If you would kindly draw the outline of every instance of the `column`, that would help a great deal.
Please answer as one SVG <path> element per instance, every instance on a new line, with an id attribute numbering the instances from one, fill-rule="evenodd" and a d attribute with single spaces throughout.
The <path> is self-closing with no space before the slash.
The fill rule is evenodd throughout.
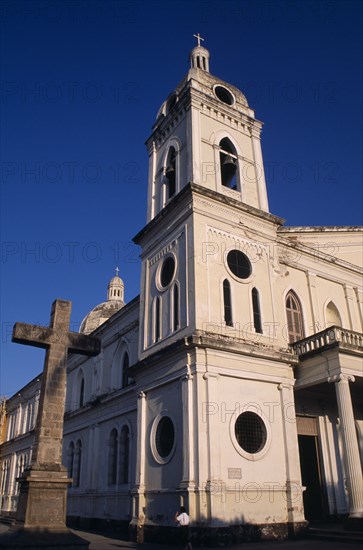
<path id="1" fill-rule="evenodd" d="M 363 518 L 363 485 L 359 451 L 350 391 L 349 382 L 356 381 L 352 375 L 339 374 L 328 379 L 328 382 L 334 382 L 335 386 L 343 445 L 343 457 L 345 468 L 347 488 L 348 488 L 349 504 L 350 511 L 349 518 Z"/>
<path id="2" fill-rule="evenodd" d="M 284 440 L 286 472 L 286 493 L 288 516 L 288 521 L 291 525 L 298 523 L 305 522 L 303 505 L 301 476 L 299 456 L 296 423 L 296 416 L 292 383 L 285 383 L 277 385 L 280 393 Z M 294 532 L 299 529 L 293 527 Z"/>

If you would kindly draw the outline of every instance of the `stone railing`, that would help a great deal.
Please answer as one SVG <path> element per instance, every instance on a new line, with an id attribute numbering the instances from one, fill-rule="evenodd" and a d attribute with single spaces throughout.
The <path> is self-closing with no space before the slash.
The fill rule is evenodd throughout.
<path id="1" fill-rule="evenodd" d="M 319 332 L 292 344 L 291 346 L 295 354 L 300 355 L 312 352 L 317 350 L 321 350 L 325 347 L 335 343 L 339 343 L 357 348 L 362 348 L 363 352 L 363 334 L 342 328 L 337 326 L 333 326 Z"/>

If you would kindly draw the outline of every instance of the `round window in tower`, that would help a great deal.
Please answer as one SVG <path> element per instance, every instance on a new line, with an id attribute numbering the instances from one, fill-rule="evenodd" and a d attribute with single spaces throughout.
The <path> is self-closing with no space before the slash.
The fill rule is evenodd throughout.
<path id="1" fill-rule="evenodd" d="M 151 448 L 155 459 L 158 463 L 163 464 L 167 463 L 170 459 L 175 448 L 176 438 L 176 431 L 174 422 L 169 414 L 164 412 L 156 417 L 153 424 L 151 434 Z"/>
<path id="2" fill-rule="evenodd" d="M 251 276 L 252 270 L 251 263 L 247 256 L 239 250 L 235 249 L 228 252 L 227 257 L 227 264 L 229 268 L 233 275 L 235 275 L 239 279 L 247 279 Z"/>
<path id="3" fill-rule="evenodd" d="M 262 451 L 266 445 L 267 437 L 267 431 L 266 426 L 262 418 L 254 412 L 250 411 L 246 411 L 239 415 L 235 422 L 234 429 L 235 436 L 238 443 L 242 450 L 250 454 L 256 454 Z"/>
<path id="4" fill-rule="evenodd" d="M 161 266 L 160 273 L 160 284 L 162 288 L 164 288 L 168 287 L 170 283 L 171 283 L 174 277 L 175 272 L 175 268 L 176 266 L 174 257 L 170 255 L 165 258 Z"/>
<path id="5" fill-rule="evenodd" d="M 234 97 L 230 91 L 226 88 L 223 86 L 218 85 L 214 87 L 214 92 L 218 99 L 224 103 L 228 105 L 233 105 L 235 101 Z"/>

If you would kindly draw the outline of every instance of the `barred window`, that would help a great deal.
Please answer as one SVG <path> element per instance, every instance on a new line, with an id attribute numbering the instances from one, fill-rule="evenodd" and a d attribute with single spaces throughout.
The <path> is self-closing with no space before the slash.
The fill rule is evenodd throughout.
<path id="1" fill-rule="evenodd" d="M 267 432 L 265 424 L 260 416 L 251 411 L 246 411 L 239 415 L 235 423 L 235 435 L 238 443 L 242 449 L 248 453 L 253 454 L 260 452 L 265 445 L 267 438 Z"/>
<path id="2" fill-rule="evenodd" d="M 227 263 L 230 270 L 237 278 L 242 279 L 248 279 L 251 274 L 252 270 L 250 261 L 246 255 L 239 250 L 235 249 L 230 251 L 227 255 Z"/>

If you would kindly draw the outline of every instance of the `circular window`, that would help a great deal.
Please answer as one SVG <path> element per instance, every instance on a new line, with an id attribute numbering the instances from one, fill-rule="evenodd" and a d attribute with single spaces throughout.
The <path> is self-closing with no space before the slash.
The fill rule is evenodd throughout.
<path id="1" fill-rule="evenodd" d="M 239 250 L 231 250 L 227 255 L 227 262 L 228 266 L 231 271 L 237 278 L 242 279 L 247 279 L 251 275 L 252 271 L 251 264 L 247 256 Z"/>
<path id="2" fill-rule="evenodd" d="M 176 446 L 176 431 L 175 422 L 171 414 L 167 411 L 163 411 L 155 418 L 151 429 L 150 440 L 151 449 L 155 460 L 160 464 L 166 464 L 171 458 Z"/>
<path id="3" fill-rule="evenodd" d="M 252 454 L 259 453 L 265 446 L 267 439 L 267 432 L 265 424 L 259 415 L 251 411 L 246 411 L 239 415 L 236 420 L 234 428 L 236 440 L 241 448 L 246 452 Z"/>
<path id="4" fill-rule="evenodd" d="M 213 89 L 218 99 L 224 103 L 228 105 L 233 105 L 234 103 L 234 98 L 230 91 L 226 88 L 222 86 L 217 86 Z"/>
<path id="5" fill-rule="evenodd" d="M 171 282 L 173 278 L 175 271 L 175 261 L 173 256 L 168 256 L 164 261 L 161 268 L 160 275 L 160 282 L 162 287 L 164 288 L 168 286 Z"/>
<path id="6" fill-rule="evenodd" d="M 155 446 L 158 453 L 160 457 L 164 459 L 169 456 L 172 450 L 174 445 L 175 435 L 174 425 L 170 417 L 165 416 L 160 419 L 157 427 L 155 437 Z"/>

